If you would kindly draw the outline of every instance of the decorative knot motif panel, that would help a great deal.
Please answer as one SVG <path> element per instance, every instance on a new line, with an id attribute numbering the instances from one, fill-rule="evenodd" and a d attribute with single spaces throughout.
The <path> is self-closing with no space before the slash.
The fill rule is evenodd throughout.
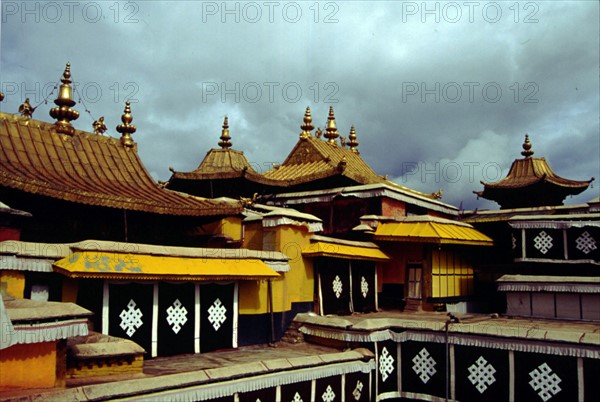
<path id="1" fill-rule="evenodd" d="M 597 249 L 596 240 L 590 235 L 588 231 L 584 231 L 576 240 L 576 248 L 581 251 L 586 255 L 592 251 Z"/>
<path id="2" fill-rule="evenodd" d="M 379 371 L 382 377 L 383 382 L 385 382 L 390 374 L 394 371 L 394 359 L 389 353 L 386 347 L 383 347 L 379 360 Z"/>
<path id="3" fill-rule="evenodd" d="M 475 363 L 472 364 L 468 369 L 470 373 L 468 377 L 469 381 L 474 385 L 481 394 L 486 391 L 488 387 L 492 385 L 496 380 L 494 376 L 496 371 L 494 367 L 483 358 L 483 356 L 480 356 Z"/>
<path id="4" fill-rule="evenodd" d="M 365 298 L 367 297 L 369 288 L 368 283 L 363 275 L 361 278 L 361 291 L 363 298 Z"/>
<path id="5" fill-rule="evenodd" d="M 426 349 L 427 348 L 423 348 L 412 360 L 414 364 L 412 368 L 413 370 L 419 377 L 425 385 L 437 371 L 434 366 L 437 364 Z"/>
<path id="6" fill-rule="evenodd" d="M 141 327 L 143 323 L 141 319 L 143 315 L 141 311 L 137 306 L 132 298 L 127 305 L 127 309 L 125 309 L 121 312 L 119 316 L 121 319 L 120 327 L 124 330 L 129 337 L 133 335 L 139 327 Z"/>
<path id="7" fill-rule="evenodd" d="M 208 310 L 209 315 L 207 320 L 212 324 L 215 331 L 218 331 L 220 327 L 227 319 L 226 314 L 227 310 L 222 304 L 222 303 L 218 297 Z"/>
<path id="8" fill-rule="evenodd" d="M 292 401 L 293 402 L 304 402 L 298 392 L 296 392 Z"/>
<path id="9" fill-rule="evenodd" d="M 362 394 L 363 384 L 360 380 L 357 380 L 357 382 L 355 388 L 352 393 L 352 395 L 356 401 L 360 400 Z"/>
<path id="10" fill-rule="evenodd" d="M 541 231 L 534 239 L 534 247 L 543 254 L 546 254 L 553 246 L 552 237 L 545 232 L 546 231 Z"/>
<path id="11" fill-rule="evenodd" d="M 176 334 L 180 331 L 182 326 L 187 322 L 187 310 L 181 303 L 177 298 L 173 303 L 167 310 L 167 320 L 168 324 L 172 327 L 173 332 Z"/>
<path id="12" fill-rule="evenodd" d="M 335 393 L 334 393 L 332 388 L 329 384 L 325 392 L 323 393 L 322 398 L 323 402 L 333 402 L 335 399 Z"/>
<path id="13" fill-rule="evenodd" d="M 538 394 L 544 402 L 549 400 L 561 391 L 559 384 L 562 380 L 558 377 L 546 363 L 543 363 L 534 370 L 529 373 L 531 380 L 529 384 Z"/>
<path id="14" fill-rule="evenodd" d="M 332 283 L 333 287 L 333 290 L 336 296 L 336 298 L 339 298 L 341 296 L 342 290 L 342 283 L 340 278 L 337 274 Z"/>

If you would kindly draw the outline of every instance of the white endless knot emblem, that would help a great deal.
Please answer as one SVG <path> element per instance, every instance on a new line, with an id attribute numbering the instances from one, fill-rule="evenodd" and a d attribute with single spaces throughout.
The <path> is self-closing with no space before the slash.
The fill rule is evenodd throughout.
<path id="1" fill-rule="evenodd" d="M 539 235 L 534 238 L 534 247 L 539 250 L 542 254 L 546 254 L 553 246 L 552 239 L 552 237 L 548 235 L 545 231 L 541 231 Z"/>
<path id="2" fill-rule="evenodd" d="M 489 363 L 481 356 L 480 356 L 475 363 L 471 365 L 468 369 L 471 374 L 467 377 L 470 381 L 477 389 L 481 394 L 490 386 L 496 381 L 494 374 L 496 371 L 494 367 Z"/>
<path id="3" fill-rule="evenodd" d="M 581 251 L 587 255 L 590 252 L 597 249 L 596 242 L 594 238 L 586 231 L 584 233 L 579 236 L 576 240 L 576 248 Z"/>
<path id="4" fill-rule="evenodd" d="M 225 314 L 227 310 L 222 304 L 218 297 L 208 310 L 209 315 L 208 320 L 213 326 L 216 332 L 218 331 L 221 325 L 225 322 L 227 318 Z"/>
<path id="5" fill-rule="evenodd" d="M 367 297 L 369 288 L 368 283 L 364 277 L 365 276 L 361 277 L 361 292 L 363 296 L 363 298 L 365 298 Z"/>
<path id="6" fill-rule="evenodd" d="M 385 346 L 382 350 L 381 355 L 379 359 L 379 371 L 382 377 L 383 382 L 385 382 L 390 374 L 394 371 L 394 359 L 389 353 Z"/>
<path id="7" fill-rule="evenodd" d="M 333 286 L 333 290 L 336 296 L 336 298 L 339 298 L 342 292 L 342 283 L 340 278 L 337 274 L 332 284 Z"/>
<path id="8" fill-rule="evenodd" d="M 326 390 L 323 394 L 322 396 L 322 400 L 325 402 L 330 402 L 334 401 L 335 397 L 335 395 L 330 385 L 329 384 Z"/>
<path id="9" fill-rule="evenodd" d="M 529 373 L 529 374 L 532 379 L 529 384 L 535 392 L 539 390 L 538 394 L 543 401 L 547 401 L 562 390 L 561 389 L 558 384 L 562 381 L 545 362 L 534 370 Z"/>
<path id="10" fill-rule="evenodd" d="M 362 393 L 363 386 L 364 386 L 362 382 L 359 380 L 358 380 L 355 387 L 354 391 L 352 393 L 353 397 L 357 402 L 360 398 Z"/>
<path id="11" fill-rule="evenodd" d="M 511 234 L 512 244 L 512 249 L 515 250 L 517 246 L 517 240 L 513 234 Z"/>
<path id="12" fill-rule="evenodd" d="M 419 376 L 422 382 L 426 384 L 430 379 L 437 371 L 434 367 L 436 364 L 435 360 L 432 358 L 426 348 L 424 348 L 411 360 L 414 364 L 412 368 L 415 373 Z"/>
<path id="13" fill-rule="evenodd" d="M 119 316 L 121 319 L 120 327 L 124 330 L 130 338 L 143 323 L 141 319 L 143 315 L 140 309 L 136 307 L 136 303 L 131 299 L 127 305 L 127 309 L 125 309 L 121 312 Z"/>
<path id="14" fill-rule="evenodd" d="M 172 305 L 167 309 L 167 321 L 170 326 L 171 324 L 173 332 L 176 334 L 180 331 L 181 327 L 187 322 L 187 310 L 181 303 L 177 298 Z"/>
<path id="15" fill-rule="evenodd" d="M 296 392 L 292 401 L 293 402 L 303 402 L 302 398 L 301 397 L 298 392 Z"/>

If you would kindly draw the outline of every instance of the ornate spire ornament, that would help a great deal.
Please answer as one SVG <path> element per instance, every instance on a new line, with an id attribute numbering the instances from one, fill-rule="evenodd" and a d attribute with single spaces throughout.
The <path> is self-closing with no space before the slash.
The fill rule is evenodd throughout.
<path id="1" fill-rule="evenodd" d="M 222 128 L 222 133 L 220 137 L 220 140 L 218 144 L 222 149 L 227 149 L 231 147 L 232 145 L 231 141 L 231 137 L 229 134 L 228 116 L 225 116 Z"/>
<path id="2" fill-rule="evenodd" d="M 329 113 L 327 121 L 326 129 L 326 133 L 323 135 L 327 138 L 327 142 L 333 145 L 336 145 L 336 140 L 339 136 L 336 125 L 333 106 L 330 106 Z"/>
<path id="3" fill-rule="evenodd" d="M 122 135 L 120 140 L 124 147 L 128 148 L 133 147 L 135 143 L 132 138 L 131 134 L 135 133 L 137 129 L 136 126 L 131 124 L 133 117 L 131 111 L 130 102 L 126 101 L 124 113 L 121 117 L 122 124 L 118 125 L 115 129 Z"/>
<path id="4" fill-rule="evenodd" d="M 535 152 L 531 150 L 532 145 L 529 139 L 528 134 L 526 134 L 525 137 L 524 143 L 522 144 L 523 150 L 520 154 L 527 158 L 528 157 L 532 156 L 534 153 Z"/>
<path id="5" fill-rule="evenodd" d="M 359 154 L 359 152 L 357 149 L 358 145 L 356 132 L 354 126 L 351 126 L 350 133 L 349 135 L 347 144 L 352 152 Z"/>
<path id="6" fill-rule="evenodd" d="M 92 127 L 93 125 L 93 128 L 94 134 L 103 135 L 107 130 L 107 128 L 104 121 L 104 116 L 101 116 L 99 119 L 94 121 Z"/>
<path id="7" fill-rule="evenodd" d="M 27 99 L 19 106 L 18 112 L 22 115 L 21 116 L 27 119 L 31 119 L 32 115 L 35 110 L 36 109 L 32 107 L 30 103 L 29 98 L 25 98 Z"/>
<path id="8" fill-rule="evenodd" d="M 71 123 L 71 121 L 79 118 L 79 112 L 71 108 L 77 103 L 73 99 L 73 90 L 70 84 L 72 83 L 69 63 L 67 63 L 61 81 L 61 83 L 58 96 L 54 103 L 58 106 L 50 110 L 50 116 L 56 119 L 55 125 L 57 133 L 63 133 L 69 135 L 73 135 L 75 130 Z"/>
<path id="9" fill-rule="evenodd" d="M 315 128 L 312 124 L 312 118 L 311 114 L 310 107 L 307 107 L 304 115 L 304 119 L 303 120 L 304 124 L 300 126 L 300 127 L 302 131 L 300 135 L 301 140 L 302 139 L 306 139 L 310 137 L 311 137 L 311 131 Z"/>

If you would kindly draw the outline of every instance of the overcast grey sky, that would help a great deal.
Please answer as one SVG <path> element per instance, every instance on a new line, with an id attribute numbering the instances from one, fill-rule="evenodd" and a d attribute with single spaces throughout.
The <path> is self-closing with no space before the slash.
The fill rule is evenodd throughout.
<path id="1" fill-rule="evenodd" d="M 170 166 L 183 172 L 195 169 L 209 149 L 217 146 L 224 114 L 228 114 L 234 149 L 242 150 L 257 170 L 267 171 L 272 162 L 282 162 L 297 141 L 304 110 L 310 105 L 316 127 L 325 125 L 329 105 L 334 105 L 339 132 L 346 137 L 352 124 L 356 127 L 361 155 L 379 173 L 399 183 L 424 192 L 444 191 L 443 201 L 466 208 L 497 208 L 496 204 L 477 199 L 471 191 L 483 189 L 480 180 L 496 181 L 505 176 L 512 161 L 519 157 L 525 133 L 529 133 L 536 156 L 545 157 L 560 176 L 578 180 L 600 177 L 599 78 L 599 1 L 470 2 L 354 1 L 278 1 L 236 2 L 188 1 L 2 2 L 0 77 L 5 98 L 0 109 L 13 114 L 27 96 L 35 106 L 45 98 L 69 61 L 81 97 L 93 117 L 105 116 L 110 136 L 115 136 L 125 99 L 130 98 L 137 132 L 133 136 L 145 165 L 156 179 L 167 180 Z M 79 117 L 74 126 L 91 132 L 92 118 L 78 102 Z M 600 182 L 593 187 L 566 203 L 585 202 L 599 195 Z M 50 121 L 51 102 L 38 107 L 33 118 Z"/>

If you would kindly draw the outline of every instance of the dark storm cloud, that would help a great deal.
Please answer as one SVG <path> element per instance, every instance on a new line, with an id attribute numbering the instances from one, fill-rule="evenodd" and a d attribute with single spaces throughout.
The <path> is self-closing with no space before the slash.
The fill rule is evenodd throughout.
<path id="1" fill-rule="evenodd" d="M 70 21 L 64 6 L 59 20 L 39 2 L 40 18 L 13 8 L 23 6 L 21 2 L 2 2 L 1 84 L 7 95 L 1 110 L 14 113 L 26 95 L 41 101 L 44 84 L 57 81 L 67 60 L 93 118 L 104 115 L 113 137 L 126 99 L 131 98 L 140 156 L 157 180 L 169 178 L 168 165 L 178 170 L 194 170 L 209 149 L 217 146 L 224 115 L 228 114 L 234 148 L 243 151 L 256 168 L 263 171 L 284 159 L 297 140 L 305 107 L 311 106 L 315 126 L 324 126 L 329 105 L 334 104 L 339 131 L 346 137 L 351 125 L 355 125 L 362 157 L 379 173 L 423 192 L 444 191 L 444 201 L 467 208 L 495 207 L 493 203 L 476 200 L 471 190 L 481 190 L 480 180 L 493 181 L 503 177 L 518 154 L 525 133 L 530 133 L 536 155 L 546 157 L 560 176 L 581 180 L 600 175 L 598 51 L 598 2 L 486 2 L 464 3 L 424 2 L 242 2 L 98 2 L 78 3 Z M 88 130 L 92 121 L 79 103 L 80 118 L 75 126 Z M 598 195 L 597 186 L 568 202 L 584 202 Z M 41 105 L 34 117 L 49 121 L 48 105 Z"/>

